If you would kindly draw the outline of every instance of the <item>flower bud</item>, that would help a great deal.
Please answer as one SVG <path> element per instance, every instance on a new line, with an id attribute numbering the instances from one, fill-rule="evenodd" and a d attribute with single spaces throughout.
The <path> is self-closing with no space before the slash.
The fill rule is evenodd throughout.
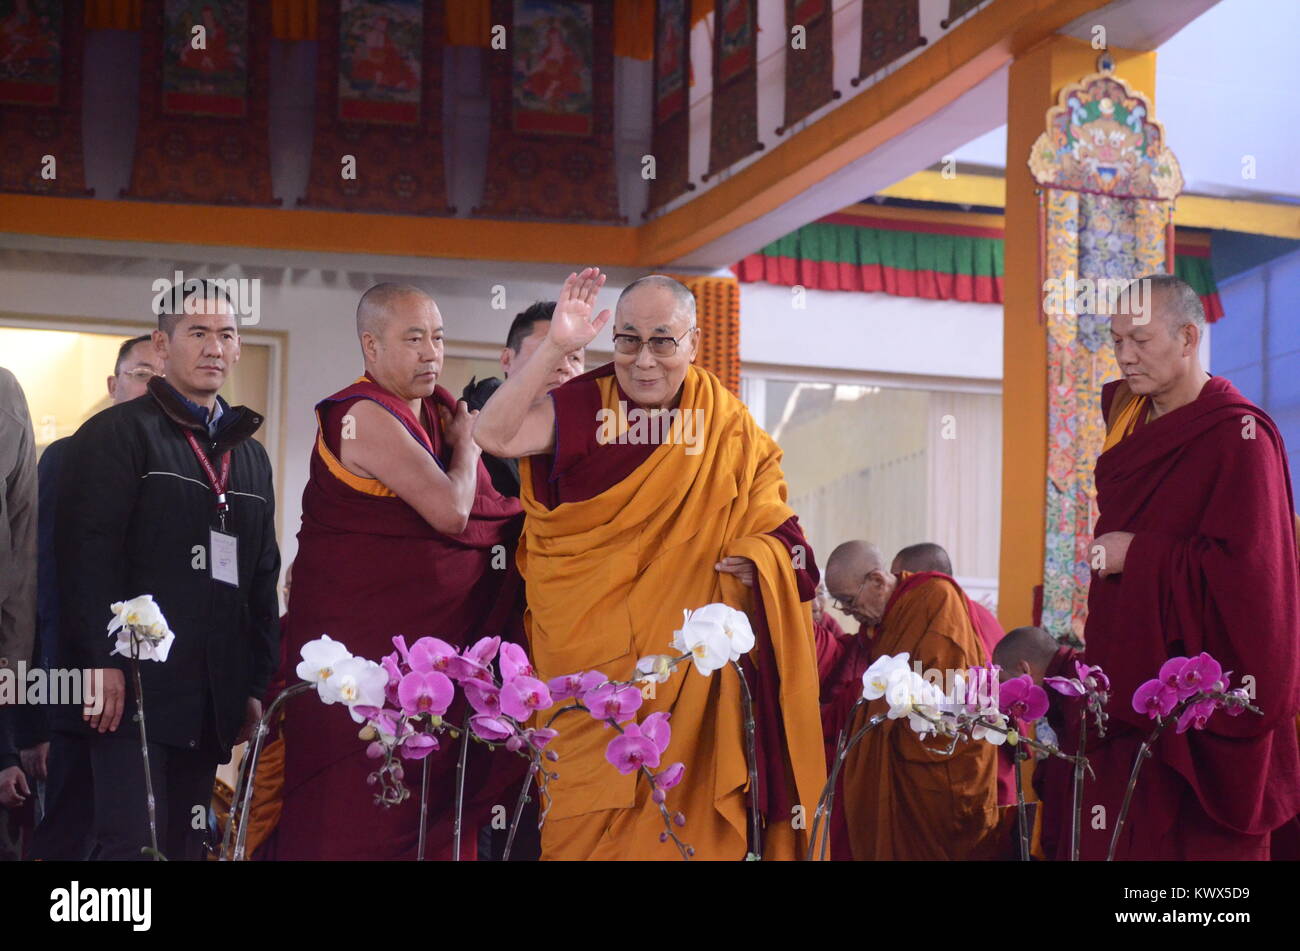
<path id="1" fill-rule="evenodd" d="M 430 719 L 430 724 L 434 729 L 441 727 L 444 721 L 442 717 L 438 715 L 433 715 Z"/>
<path id="2" fill-rule="evenodd" d="M 1013 746 L 1019 743 L 1020 737 L 1018 731 L 1012 729 L 1007 732 L 1006 743 L 1009 745 Z"/>
<path id="3" fill-rule="evenodd" d="M 382 744 L 376 741 L 369 743 L 366 749 L 366 755 L 370 758 L 382 758 L 384 755 L 384 748 Z"/>
<path id="4" fill-rule="evenodd" d="M 559 760 L 559 754 L 555 750 L 547 749 L 544 754 L 549 761 L 554 762 Z"/>
<path id="5" fill-rule="evenodd" d="M 377 772 L 372 772 L 366 777 L 366 781 L 368 785 L 376 785 L 379 781 L 379 776 Z"/>
<path id="6" fill-rule="evenodd" d="M 661 804 L 665 802 L 666 798 L 666 794 L 662 789 L 656 788 L 652 794 L 652 800 L 656 803 Z"/>
<path id="7" fill-rule="evenodd" d="M 686 853 L 688 857 L 694 857 L 695 853 L 695 849 L 691 846 L 687 846 Z"/>
<path id="8" fill-rule="evenodd" d="M 394 764 L 391 770 L 391 774 L 394 780 L 400 782 L 404 777 L 404 770 L 400 764 Z"/>
<path id="9" fill-rule="evenodd" d="M 378 732 L 371 723 L 366 723 L 358 733 L 358 738 L 363 741 L 372 741 L 378 739 Z"/>
<path id="10" fill-rule="evenodd" d="M 672 819 L 675 825 L 682 828 L 686 823 L 686 817 L 680 810 L 673 815 Z"/>
<path id="11" fill-rule="evenodd" d="M 669 837 L 668 832 L 664 831 L 659 834 L 659 841 L 662 843 L 666 843 Z"/>

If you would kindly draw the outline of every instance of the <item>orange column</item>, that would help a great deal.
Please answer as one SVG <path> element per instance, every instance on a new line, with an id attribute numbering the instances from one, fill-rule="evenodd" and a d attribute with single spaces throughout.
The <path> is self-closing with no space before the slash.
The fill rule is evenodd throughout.
<path id="1" fill-rule="evenodd" d="M 1045 127 L 1045 111 L 1056 103 L 1061 87 L 1096 71 L 1101 51 L 1082 41 L 1056 34 L 1016 58 L 1009 71 L 1006 177 L 1002 485 L 999 590 L 999 619 L 1006 630 L 1032 623 L 1033 590 L 1043 579 L 1048 410 L 1046 329 L 1040 318 L 1043 289 L 1041 285 L 1037 187 L 1026 165 L 1032 144 Z M 1155 52 L 1109 49 L 1118 75 L 1155 101 Z"/>

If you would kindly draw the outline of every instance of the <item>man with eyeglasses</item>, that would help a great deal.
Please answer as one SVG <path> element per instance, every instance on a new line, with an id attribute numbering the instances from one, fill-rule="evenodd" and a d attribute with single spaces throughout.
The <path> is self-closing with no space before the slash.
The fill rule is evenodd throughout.
<path id="1" fill-rule="evenodd" d="M 906 718 L 887 720 L 863 736 L 844 761 L 841 789 L 847 835 L 854 860 L 955 860 L 998 857 L 1002 845 L 1001 816 L 997 806 L 997 751 L 990 743 L 966 741 L 948 755 L 946 738 L 921 739 Z M 846 663 L 852 668 L 842 680 L 837 703 L 850 736 L 862 728 L 869 718 L 886 710 L 886 697 L 852 709 L 862 692 L 861 675 L 874 659 L 906 653 L 922 672 L 939 670 L 946 688 L 952 676 L 989 663 L 989 657 L 977 634 L 965 594 L 950 576 L 936 572 L 892 572 L 878 546 L 859 540 L 837 546 L 826 563 L 826 584 L 838 607 L 863 623 L 863 633 Z"/>
<path id="2" fill-rule="evenodd" d="M 547 679 L 593 669 L 614 680 L 628 680 L 642 656 L 666 653 L 684 612 L 721 601 L 749 614 L 757 645 L 743 660 L 753 690 L 761 750 L 758 810 L 767 818 L 763 856 L 792 859 L 807 849 L 806 835 L 790 817 L 813 809 L 825 779 L 811 614 L 809 607 L 819 575 L 787 498 L 778 447 L 715 376 L 694 366 L 699 336 L 692 292 L 672 278 L 652 274 L 625 287 L 612 314 L 594 309 L 605 276 L 590 267 L 566 279 L 548 333 L 531 360 L 498 389 L 475 420 L 475 438 L 487 453 L 521 459 L 520 476 L 526 518 L 517 560 L 527 585 L 529 641 L 538 675 Z M 759 844 L 748 841 L 747 774 L 738 675 L 729 666 L 703 678 L 686 664 L 645 690 L 639 714 L 671 712 L 673 735 L 666 757 L 684 763 L 686 780 L 668 794 L 669 807 L 689 817 L 684 836 L 700 859 L 742 859 Z M 543 859 L 673 859 L 678 850 L 660 839 L 664 824 L 648 784 L 616 772 L 604 759 L 609 732 L 591 717 L 571 717 L 557 724 L 561 779 L 549 786 L 552 803 L 542 834 Z M 544 394 L 551 369 L 565 354 L 588 345 L 607 324 L 612 324 L 614 361 Z"/>
<path id="3" fill-rule="evenodd" d="M 83 860 L 89 856 L 93 815 L 92 777 L 86 738 L 80 731 L 56 730 L 50 707 L 25 706 L 22 762 L 32 779 L 45 784 L 42 800 L 43 812 L 33 838 L 32 857 L 44 860 Z M 41 454 L 38 467 L 39 495 L 37 661 L 47 669 L 58 655 L 59 602 L 54 549 L 54 529 L 57 489 L 70 436 L 51 442 Z M 107 377 L 107 390 L 114 406 L 143 396 L 152 377 L 164 375 L 163 362 L 149 333 L 125 340 L 118 349 L 113 374 Z"/>

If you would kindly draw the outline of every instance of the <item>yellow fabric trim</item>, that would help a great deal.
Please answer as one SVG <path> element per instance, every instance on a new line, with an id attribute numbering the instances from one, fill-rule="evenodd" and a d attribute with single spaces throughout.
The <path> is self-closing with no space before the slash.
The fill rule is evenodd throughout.
<path id="1" fill-rule="evenodd" d="M 359 476 L 345 468 L 341 462 L 330 450 L 323 437 L 323 422 L 319 411 L 317 411 L 318 431 L 316 450 L 332 475 L 351 488 L 363 493 L 377 497 L 396 497 L 396 493 L 378 480 Z"/>
<path id="2" fill-rule="evenodd" d="M 1120 412 L 1114 421 L 1109 427 L 1102 451 L 1104 453 L 1130 435 L 1135 429 L 1138 422 L 1147 411 L 1149 407 L 1149 401 L 1147 397 L 1135 397 Z"/>

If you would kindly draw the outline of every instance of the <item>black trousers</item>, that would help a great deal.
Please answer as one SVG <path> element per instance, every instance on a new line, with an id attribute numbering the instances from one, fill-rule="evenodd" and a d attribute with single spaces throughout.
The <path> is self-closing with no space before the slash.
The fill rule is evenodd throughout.
<path id="1" fill-rule="evenodd" d="M 30 858 L 41 860 L 83 861 L 90 858 L 94 843 L 93 831 L 94 811 L 93 778 L 89 748 L 90 738 L 83 734 L 55 730 L 51 738 L 47 762 L 48 776 L 45 785 L 45 808 L 43 817 L 34 834 Z"/>
<path id="2" fill-rule="evenodd" d="M 93 832 L 99 860 L 150 860 L 141 850 L 151 845 L 144 768 L 138 732 L 126 718 L 116 733 L 92 736 L 88 741 L 93 778 L 94 819 Z M 219 754 L 207 749 L 178 749 L 150 742 L 149 761 L 153 789 L 159 851 L 169 860 L 196 860 L 202 858 Z"/>

